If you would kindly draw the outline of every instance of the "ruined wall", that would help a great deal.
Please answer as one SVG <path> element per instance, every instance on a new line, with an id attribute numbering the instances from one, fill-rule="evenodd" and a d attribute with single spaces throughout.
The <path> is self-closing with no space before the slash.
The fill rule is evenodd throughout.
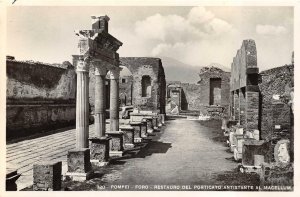
<path id="1" fill-rule="evenodd" d="M 198 83 L 201 89 L 201 93 L 200 98 L 202 104 L 205 105 L 210 105 L 210 79 L 214 79 L 218 78 L 221 79 L 221 105 L 229 105 L 229 99 L 230 91 L 229 93 L 230 87 L 230 73 L 215 67 L 207 68 L 209 67 L 203 67 L 205 68 L 201 69 L 199 75 L 200 79 Z"/>
<path id="2" fill-rule="evenodd" d="M 132 101 L 133 82 L 133 76 L 120 76 L 119 87 L 120 105 L 121 106 L 128 106 L 133 104 Z"/>
<path id="3" fill-rule="evenodd" d="M 60 99 L 64 100 L 75 99 L 76 86 L 75 81 L 75 72 L 71 64 L 60 65 L 60 67 L 56 67 L 55 65 L 46 64 L 30 62 L 25 62 L 13 60 L 7 60 L 7 87 L 6 94 L 8 99 L 39 99 L 37 98 L 46 99 Z"/>
<path id="4" fill-rule="evenodd" d="M 197 84 L 182 83 L 181 85 L 183 90 L 182 97 L 182 109 L 185 110 L 195 110 L 199 111 L 201 107 L 202 104 L 201 99 L 201 86 Z"/>
<path id="5" fill-rule="evenodd" d="M 230 113 L 231 119 L 235 120 L 244 128 L 250 130 L 259 129 L 259 96 L 260 94 L 258 84 L 258 74 L 259 70 L 257 66 L 257 56 L 255 40 L 244 40 L 241 47 L 234 58 L 231 67 L 230 90 L 230 100 L 231 98 L 230 107 Z"/>
<path id="6" fill-rule="evenodd" d="M 180 110 L 200 111 L 201 115 L 208 115 L 214 117 L 221 117 L 227 114 L 229 109 L 230 83 L 230 73 L 215 67 L 205 67 L 200 70 L 199 76 L 200 78 L 198 84 L 183 83 L 176 81 L 172 81 L 168 82 L 168 91 L 172 90 L 173 86 L 179 87 L 182 89 L 181 94 L 181 103 Z M 212 93 L 211 90 L 211 80 L 215 80 L 213 79 L 218 79 L 220 83 L 218 95 L 217 95 L 219 102 L 218 104 L 210 104 L 210 98 Z M 171 99 L 167 98 L 167 102 Z"/>
<path id="7" fill-rule="evenodd" d="M 6 102 L 6 112 L 7 116 L 6 125 L 8 138 L 12 138 L 18 136 L 26 135 L 37 130 L 41 131 L 56 127 L 71 125 L 75 122 L 75 117 L 76 77 L 75 72 L 71 64 L 66 62 L 60 65 L 55 65 L 45 64 L 38 62 L 33 62 L 17 61 L 11 57 L 6 62 L 7 71 L 6 92 L 7 97 Z"/>
<path id="8" fill-rule="evenodd" d="M 199 101 L 200 99 L 201 104 L 200 109 L 200 114 L 205 115 L 207 115 L 213 117 L 222 117 L 227 115 L 228 113 L 229 105 L 230 101 L 229 96 L 230 98 L 230 73 L 226 72 L 221 69 L 214 67 L 205 67 L 200 70 L 200 71 L 199 75 L 200 79 L 198 83 L 200 87 L 201 91 Z M 211 89 L 211 85 L 212 85 L 211 81 L 213 80 L 216 79 L 220 80 L 220 90 L 214 93 Z M 219 98 L 219 102 L 217 104 L 211 103 L 211 100 L 212 94 L 216 94 L 214 96 Z"/>
<path id="9" fill-rule="evenodd" d="M 127 67 L 131 72 L 133 77 L 132 92 L 132 101 L 133 105 L 141 110 L 146 111 L 151 111 L 159 113 L 164 113 L 165 107 L 165 90 L 166 86 L 164 70 L 160 58 L 134 57 L 124 57 L 120 59 L 121 65 Z M 143 76 L 149 76 L 151 79 L 151 95 L 142 97 L 142 80 Z"/>
<path id="10" fill-rule="evenodd" d="M 294 65 L 287 65 L 275 68 L 264 71 L 260 73 L 259 87 L 261 94 L 260 116 L 261 122 L 261 134 L 262 140 L 272 135 L 275 129 L 275 125 L 281 125 L 281 129 L 291 130 L 292 123 L 291 122 L 291 114 L 290 107 L 288 103 L 281 100 L 281 102 L 273 99 L 273 95 L 280 95 L 284 97 L 288 97 L 291 91 L 294 86 Z"/>
<path id="11" fill-rule="evenodd" d="M 170 114 L 174 108 L 177 107 L 178 110 L 173 111 L 174 112 L 178 113 L 180 110 L 184 110 L 183 109 L 186 104 L 186 99 L 185 101 L 182 94 L 183 94 L 182 88 L 180 82 L 175 82 L 175 81 L 173 82 L 167 82 L 167 87 L 166 104 L 166 112 Z M 183 101 L 184 103 L 181 102 Z"/>

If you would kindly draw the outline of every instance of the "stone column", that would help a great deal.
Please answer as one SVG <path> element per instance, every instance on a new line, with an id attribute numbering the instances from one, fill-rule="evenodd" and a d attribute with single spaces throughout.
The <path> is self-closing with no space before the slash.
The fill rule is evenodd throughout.
<path id="1" fill-rule="evenodd" d="M 106 66 L 102 64 L 102 65 L 98 63 L 95 63 L 95 127 L 96 137 L 94 138 L 90 138 L 90 157 L 92 164 L 93 164 L 97 166 L 103 166 L 108 164 L 109 160 L 109 142 L 110 138 L 105 135 L 106 129 L 106 125 L 105 121 L 106 119 L 105 114 L 106 104 L 105 106 L 106 101 L 105 86 L 105 79 L 107 72 Z"/>
<path id="2" fill-rule="evenodd" d="M 110 72 L 110 131 L 119 131 L 119 75 L 120 71 L 118 70 L 113 70 L 111 71 Z"/>
<path id="3" fill-rule="evenodd" d="M 100 65 L 99 64 L 95 65 L 95 129 L 97 137 L 99 137 L 100 138 L 105 136 L 106 125 L 105 122 L 105 111 L 106 107 L 105 102 L 105 95 L 106 97 L 105 90 L 105 79 L 107 71 L 106 67 L 104 65 Z"/>
<path id="4" fill-rule="evenodd" d="M 77 63 L 77 69 L 76 67 L 77 77 L 77 85 L 76 106 L 76 148 L 88 148 L 89 144 L 88 145 L 89 127 L 89 60 L 87 59 L 79 59 Z"/>

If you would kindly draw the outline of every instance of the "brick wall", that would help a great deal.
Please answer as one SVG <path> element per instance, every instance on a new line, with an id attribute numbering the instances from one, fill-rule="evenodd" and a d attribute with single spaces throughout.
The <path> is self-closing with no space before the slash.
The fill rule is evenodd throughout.
<path id="1" fill-rule="evenodd" d="M 201 114 L 206 115 L 217 116 L 221 117 L 222 116 L 227 115 L 229 107 L 230 88 L 229 84 L 230 80 L 230 73 L 215 67 L 205 67 L 200 70 L 199 77 L 201 78 L 197 84 L 182 83 L 177 81 L 171 81 L 167 84 L 172 84 L 182 88 L 181 95 L 181 109 L 183 110 L 200 111 Z M 220 79 L 221 90 L 219 92 L 220 95 L 214 95 L 221 99 L 219 105 L 210 105 L 210 101 L 211 91 L 210 89 L 211 83 L 210 84 L 211 79 Z"/>
<path id="2" fill-rule="evenodd" d="M 261 112 L 260 111 L 261 123 L 261 136 L 263 139 L 273 134 L 274 129 L 274 124 L 286 125 L 290 125 L 290 121 L 291 115 L 290 107 L 287 102 L 280 102 L 273 100 L 273 95 L 283 95 L 288 96 L 291 90 L 294 85 L 294 65 L 284 65 L 286 66 L 279 67 L 264 71 L 260 73 L 259 87 L 261 92 L 261 104 L 260 108 Z M 276 101 L 278 104 L 276 106 Z"/>
<path id="3" fill-rule="evenodd" d="M 166 86 L 164 69 L 160 59 L 159 58 L 137 57 L 120 57 L 121 64 L 129 69 L 132 74 L 133 78 L 132 91 L 132 101 L 133 105 L 141 110 L 157 112 L 158 113 L 164 113 L 165 107 Z M 151 79 L 151 95 L 146 97 L 142 97 L 142 76 L 149 76 Z"/>

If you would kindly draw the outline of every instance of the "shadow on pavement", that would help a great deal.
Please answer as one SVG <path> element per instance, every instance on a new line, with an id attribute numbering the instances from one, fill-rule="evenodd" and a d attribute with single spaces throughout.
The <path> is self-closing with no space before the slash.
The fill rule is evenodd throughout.
<path id="1" fill-rule="evenodd" d="M 170 147 L 171 149 L 171 143 L 166 143 L 158 141 L 150 141 L 147 146 L 138 153 L 135 157 L 138 158 L 144 158 L 153 154 L 163 154 L 167 152 Z"/>

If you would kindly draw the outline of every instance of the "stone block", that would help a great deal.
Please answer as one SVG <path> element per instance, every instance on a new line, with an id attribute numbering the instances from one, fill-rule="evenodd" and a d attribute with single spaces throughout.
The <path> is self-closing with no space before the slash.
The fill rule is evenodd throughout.
<path id="1" fill-rule="evenodd" d="M 68 170 L 66 174 L 66 176 L 70 178 L 75 181 L 81 181 L 88 180 L 91 176 L 93 172 L 92 169 L 90 159 L 90 149 L 85 148 L 81 148 L 79 149 L 69 150 L 67 158 Z"/>
<path id="2" fill-rule="evenodd" d="M 61 190 L 61 180 L 62 166 L 62 162 L 56 162 L 46 161 L 48 162 L 43 162 L 36 164 L 33 165 L 33 190 L 36 191 L 57 191 Z"/>
<path id="3" fill-rule="evenodd" d="M 135 128 L 134 129 L 134 138 L 135 142 L 140 142 L 141 140 L 142 135 L 144 135 L 147 131 L 147 125 L 146 121 L 145 123 L 138 121 L 140 122 L 130 122 L 131 127 Z"/>
<path id="4" fill-rule="evenodd" d="M 263 140 L 248 139 L 244 141 L 243 146 L 242 164 L 246 166 L 254 166 L 255 164 L 255 155 L 261 155 L 263 156 L 267 154 L 268 146 L 268 144 Z"/>
<path id="5" fill-rule="evenodd" d="M 134 128 L 130 126 L 120 126 L 120 130 L 124 133 L 124 137 L 123 142 L 124 148 L 133 148 L 134 146 Z"/>
<path id="6" fill-rule="evenodd" d="M 124 133 L 121 131 L 110 131 L 105 133 L 111 138 L 110 143 L 110 156 L 122 156 L 123 154 L 124 147 L 123 146 L 123 137 Z"/>
<path id="7" fill-rule="evenodd" d="M 158 128 L 158 116 L 153 116 L 153 129 L 157 130 Z"/>
<path id="8" fill-rule="evenodd" d="M 143 119 L 147 121 L 147 132 L 149 133 L 153 133 L 153 118 L 151 117 L 152 118 L 148 117 L 149 118 L 145 118 Z"/>
<path id="9" fill-rule="evenodd" d="M 91 162 L 97 165 L 106 165 L 109 160 L 109 142 L 111 138 L 107 137 L 102 137 L 100 138 L 89 138 L 90 144 L 90 158 Z"/>

